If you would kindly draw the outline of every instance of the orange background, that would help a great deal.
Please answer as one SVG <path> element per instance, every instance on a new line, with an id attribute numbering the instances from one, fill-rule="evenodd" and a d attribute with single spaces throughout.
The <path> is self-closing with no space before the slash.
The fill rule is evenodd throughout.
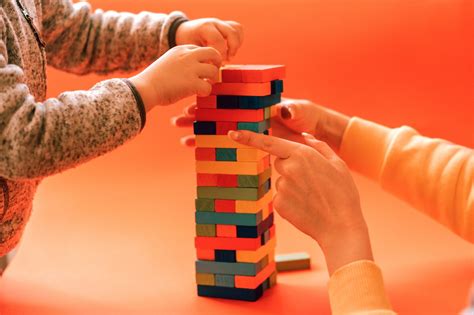
<path id="1" fill-rule="evenodd" d="M 327 275 L 322 255 L 317 244 L 277 217 L 278 252 L 309 251 L 313 259 L 312 271 L 280 274 L 278 286 L 268 292 L 256 303 L 197 298 L 194 281 L 193 212 L 195 189 L 193 151 L 179 145 L 179 137 L 189 132 L 171 127 L 168 119 L 192 100 L 185 100 L 171 107 L 155 109 L 149 116 L 146 129 L 140 136 L 114 152 L 87 164 L 48 179 L 41 185 L 35 202 L 33 215 L 16 258 L 0 282 L 1 314 L 59 314 L 64 312 L 82 314 L 158 313 L 213 314 L 325 314 L 329 312 L 326 289 Z M 240 21 L 245 26 L 245 42 L 234 63 L 286 64 L 288 71 L 285 96 L 311 99 L 351 115 L 356 115 L 395 127 L 404 124 L 413 126 L 425 135 L 444 138 L 470 147 L 474 146 L 473 67 L 474 10 L 472 0 L 416 1 L 389 0 L 327 1 L 280 0 L 162 0 L 156 1 L 134 0 L 94 1 L 94 7 L 137 12 L 143 10 L 163 12 L 182 10 L 192 18 L 212 16 Z M 469 285 L 474 275 L 472 246 L 384 192 L 373 183 L 356 175 L 377 261 L 383 269 L 388 291 L 394 308 L 402 314 L 453 314 L 466 304 Z M 77 77 L 49 69 L 49 95 L 54 96 L 62 91 L 87 88 L 104 77 L 95 76 Z"/>

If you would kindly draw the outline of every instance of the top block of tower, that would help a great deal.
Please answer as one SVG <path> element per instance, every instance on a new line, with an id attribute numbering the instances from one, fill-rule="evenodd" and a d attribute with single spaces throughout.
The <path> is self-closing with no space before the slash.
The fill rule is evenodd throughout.
<path id="1" fill-rule="evenodd" d="M 227 83 L 260 83 L 284 79 L 286 72 L 285 66 L 281 65 L 228 65 L 221 68 L 222 82 Z"/>

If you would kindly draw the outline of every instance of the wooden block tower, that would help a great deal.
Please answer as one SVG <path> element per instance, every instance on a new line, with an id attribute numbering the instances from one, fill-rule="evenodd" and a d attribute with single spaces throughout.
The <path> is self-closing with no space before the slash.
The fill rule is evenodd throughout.
<path id="1" fill-rule="evenodd" d="M 272 202 L 270 156 L 263 151 L 240 145 L 228 138 L 227 134 L 229 130 L 247 130 L 267 134 L 271 132 L 271 120 L 273 106 L 281 101 L 285 71 L 285 66 L 263 65 L 233 65 L 221 68 L 222 82 L 214 85 L 211 96 L 197 99 L 196 121 L 193 126 L 196 137 L 196 146 L 197 198 L 195 204 L 196 235 L 195 244 L 197 253 L 196 270 L 196 279 L 199 296 L 215 297 L 251 301 L 255 301 L 261 297 L 264 291 L 276 284 L 276 270 L 274 257 L 275 241 L 275 232 Z"/>

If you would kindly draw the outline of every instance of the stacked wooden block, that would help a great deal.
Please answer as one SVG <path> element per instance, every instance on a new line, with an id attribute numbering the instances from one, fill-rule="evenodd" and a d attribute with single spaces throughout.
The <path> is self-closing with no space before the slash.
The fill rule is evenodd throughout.
<path id="1" fill-rule="evenodd" d="M 196 276 L 198 295 L 203 296 L 253 301 L 261 297 L 264 291 L 276 283 L 276 270 L 274 258 L 275 232 L 272 202 L 270 156 L 265 152 L 239 144 L 228 138 L 227 133 L 231 130 L 249 130 L 255 132 L 268 134 L 271 130 L 270 119 L 274 111 L 272 106 L 280 102 L 285 72 L 284 66 L 275 66 L 236 65 L 223 67 L 221 71 L 222 82 L 214 85 L 211 97 L 197 98 L 196 121 L 193 126 L 196 137 L 196 169 L 197 173 L 196 230 L 195 246 L 197 251 Z"/>

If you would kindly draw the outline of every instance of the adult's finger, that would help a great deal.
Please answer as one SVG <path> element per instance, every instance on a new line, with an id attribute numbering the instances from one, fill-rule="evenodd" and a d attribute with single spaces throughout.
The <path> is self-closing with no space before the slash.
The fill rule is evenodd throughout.
<path id="1" fill-rule="evenodd" d="M 307 133 L 302 133 L 302 135 L 304 139 L 308 146 L 312 147 L 314 149 L 327 159 L 332 159 L 337 157 L 336 153 L 330 148 L 328 144 L 322 141 L 318 140 L 311 135 Z"/>
<path id="2" fill-rule="evenodd" d="M 183 116 L 176 116 L 178 117 L 173 117 L 171 122 L 172 124 L 173 125 L 177 127 L 192 127 L 195 120 L 195 117 Z"/>
<path id="3" fill-rule="evenodd" d="M 192 116 L 194 117 L 196 112 L 197 106 L 196 102 L 185 107 L 183 111 L 186 116 Z"/>
<path id="4" fill-rule="evenodd" d="M 209 63 L 209 62 L 213 64 L 217 67 L 218 67 L 219 69 L 222 64 L 222 56 L 220 52 L 220 51 L 215 48 L 211 47 L 200 47 L 198 48 L 193 50 L 193 53 L 196 54 L 198 61 L 204 63 Z"/>
<path id="5" fill-rule="evenodd" d="M 286 159 L 290 157 L 292 152 L 300 146 L 301 144 L 275 137 L 256 133 L 248 131 L 243 130 L 241 131 L 230 131 L 228 135 L 233 140 L 242 144 L 253 147 L 259 149 L 283 159 Z"/>
<path id="6" fill-rule="evenodd" d="M 238 31 L 230 25 L 226 23 L 221 21 L 217 21 L 215 24 L 218 30 L 221 34 L 227 41 L 228 51 L 228 58 L 235 56 L 236 53 L 241 44 L 240 43 L 240 37 Z"/>
<path id="7" fill-rule="evenodd" d="M 182 137 L 180 141 L 182 145 L 184 145 L 190 147 L 194 147 L 195 145 L 195 137 L 194 135 L 190 135 L 188 136 Z"/>

